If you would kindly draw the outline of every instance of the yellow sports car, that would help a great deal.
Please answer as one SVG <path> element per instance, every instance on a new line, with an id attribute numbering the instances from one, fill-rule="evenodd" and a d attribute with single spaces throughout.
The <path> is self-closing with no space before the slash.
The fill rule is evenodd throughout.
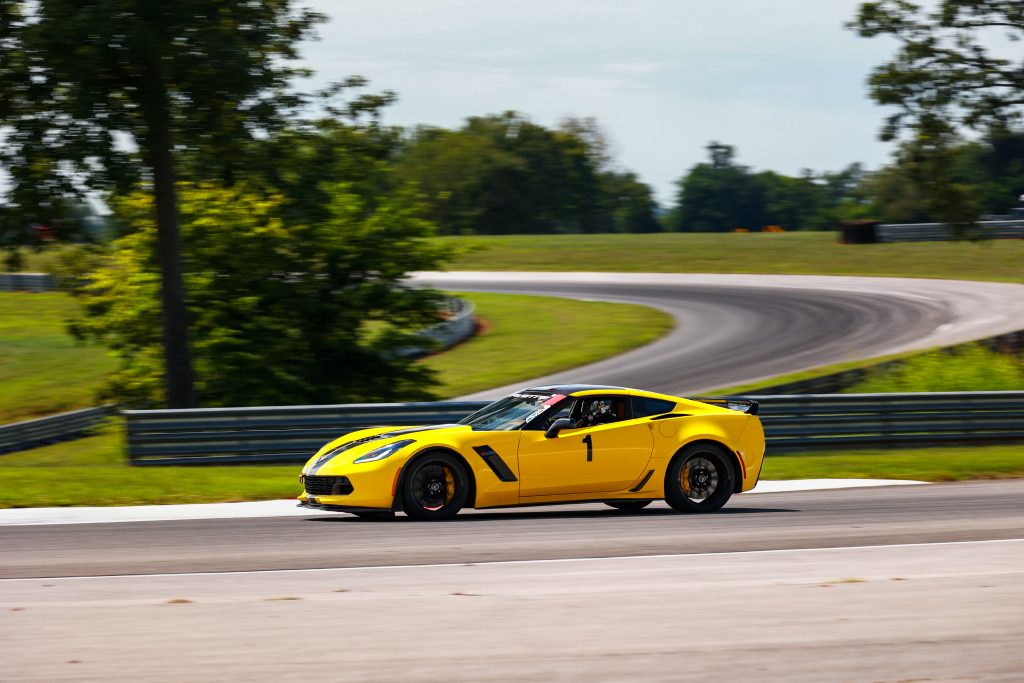
<path id="1" fill-rule="evenodd" d="M 760 474 L 766 444 L 755 401 L 696 400 L 619 387 L 583 385 L 530 387 L 494 402 L 454 424 L 411 427 L 378 427 L 350 433 L 325 445 L 302 469 L 300 506 L 346 512 L 366 517 L 390 515 L 399 510 L 417 520 L 450 520 L 464 507 L 487 508 L 526 505 L 600 501 L 620 510 L 638 510 L 659 498 L 683 512 L 710 512 L 720 509 L 733 494 L 754 488 Z"/>

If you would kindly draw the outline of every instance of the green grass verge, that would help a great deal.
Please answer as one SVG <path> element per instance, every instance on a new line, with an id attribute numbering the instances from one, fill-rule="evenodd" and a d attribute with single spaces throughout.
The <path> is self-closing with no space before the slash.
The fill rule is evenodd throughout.
<path id="1" fill-rule="evenodd" d="M 902 353 L 839 363 L 772 377 L 752 382 L 715 389 L 705 393 L 709 395 L 728 395 L 757 394 L 765 388 L 785 384 L 817 378 L 852 370 L 871 367 L 892 360 L 911 358 L 922 353 L 927 353 L 930 351 L 910 351 Z"/>
<path id="2" fill-rule="evenodd" d="M 984 446 L 834 451 L 830 453 L 768 454 L 762 474 L 762 479 L 863 478 L 878 478 L 929 481 L 948 481 L 1024 477 L 1024 444 Z"/>
<path id="3" fill-rule="evenodd" d="M 896 366 L 873 370 L 860 382 L 844 393 L 940 392 L 953 391 L 1018 391 L 1024 388 L 1024 357 L 991 351 L 980 344 L 969 344 L 952 351 L 936 351 L 914 355 Z"/>
<path id="4" fill-rule="evenodd" d="M 453 397 L 550 373 L 609 357 L 657 339 L 672 327 L 671 317 L 655 309 L 637 305 L 599 302 L 581 302 L 551 297 L 496 294 L 468 294 L 486 323 L 482 333 L 461 345 L 421 361 L 438 371 L 438 396 Z M 73 316 L 78 308 L 74 300 L 66 294 L 0 293 L 0 424 L 95 405 L 97 393 L 117 362 L 99 347 L 78 345 L 65 331 L 65 320 Z"/>
<path id="5" fill-rule="evenodd" d="M 1002 240 L 979 243 L 959 242 L 936 242 L 859 245 L 838 245 L 834 231 L 775 234 L 694 233 L 506 236 L 437 237 L 459 255 L 447 265 L 450 270 L 503 270 L 804 274 L 945 278 L 1024 282 L 1024 240 Z"/>
<path id="6" fill-rule="evenodd" d="M 105 377 L 115 366 L 115 360 L 102 348 L 77 344 L 65 331 L 65 321 L 77 312 L 77 304 L 69 295 L 58 293 L 29 294 L 31 293 L 0 293 L 0 424 L 97 404 L 95 396 Z"/>
<path id="7" fill-rule="evenodd" d="M 127 464 L 121 427 L 112 425 L 98 435 L 26 451 L 0 456 L 0 507 L 101 506 L 227 502 L 289 498 L 299 494 L 299 465 L 179 467 L 133 467 Z"/>
<path id="8" fill-rule="evenodd" d="M 427 365 L 437 371 L 441 384 L 437 394 L 447 397 L 454 397 L 516 382 L 579 366 L 618 354 L 658 339 L 672 328 L 672 318 L 663 312 L 643 306 L 617 303 L 575 301 L 552 297 L 502 294 L 459 293 L 475 303 L 483 324 L 481 332 L 463 344 L 423 360 Z"/>
<path id="9" fill-rule="evenodd" d="M 938 350 L 914 351 L 820 367 L 748 383 L 715 389 L 706 393 L 710 395 L 756 394 L 769 387 L 826 376 L 856 369 L 868 369 L 866 378 L 841 393 L 881 393 L 977 391 L 1024 391 L 1024 358 L 1008 354 L 989 351 L 979 344 L 969 344 L 952 351 Z M 902 364 L 885 368 L 873 367 L 892 360 L 904 360 Z"/>
<path id="10" fill-rule="evenodd" d="M 249 501 L 296 497 L 299 465 L 261 466 L 155 467 L 133 467 L 126 464 L 121 428 L 114 423 L 95 436 L 0 457 L 0 507 L 97 506 Z M 1020 445 L 879 450 L 836 451 L 830 454 L 769 454 L 762 479 L 845 478 L 875 478 L 944 481 L 989 478 L 1024 477 L 1024 444 Z"/>

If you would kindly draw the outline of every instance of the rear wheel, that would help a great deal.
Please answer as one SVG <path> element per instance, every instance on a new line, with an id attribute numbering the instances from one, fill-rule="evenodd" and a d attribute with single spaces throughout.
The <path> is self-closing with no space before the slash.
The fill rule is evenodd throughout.
<path id="1" fill-rule="evenodd" d="M 647 500 L 641 500 L 639 501 L 605 501 L 605 504 L 618 510 L 625 511 L 638 511 L 649 505 L 653 501 Z"/>
<path id="2" fill-rule="evenodd" d="M 450 519 L 456 516 L 465 504 L 468 496 L 469 484 L 468 476 L 462 464 L 452 455 L 442 452 L 421 455 L 412 463 L 403 483 L 402 490 L 403 512 L 413 519 L 429 521 Z"/>
<path id="3" fill-rule="evenodd" d="M 676 510 L 684 512 L 712 512 L 721 508 L 729 499 L 733 492 L 735 481 L 735 474 L 725 448 L 712 444 L 697 443 L 687 447 L 677 455 L 670 465 L 666 477 L 666 502 Z"/>

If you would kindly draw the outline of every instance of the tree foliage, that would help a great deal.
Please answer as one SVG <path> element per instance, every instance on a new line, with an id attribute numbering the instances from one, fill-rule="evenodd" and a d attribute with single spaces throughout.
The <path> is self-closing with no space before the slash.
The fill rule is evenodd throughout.
<path id="1" fill-rule="evenodd" d="M 673 227 L 678 231 L 721 232 L 736 229 L 759 230 L 767 226 L 779 226 L 788 230 L 832 229 L 841 218 L 852 217 L 862 209 L 863 199 L 858 192 L 865 173 L 857 163 L 837 173 L 815 174 L 806 170 L 797 178 L 770 171 L 757 172 L 736 162 L 736 150 L 731 146 L 714 142 L 708 145 L 709 161 L 694 166 L 679 182 L 678 205 L 672 219 Z"/>
<path id="2" fill-rule="evenodd" d="M 260 132 L 280 126 L 298 100 L 288 89 L 289 80 L 302 72 L 288 64 L 297 56 L 296 45 L 322 17 L 314 12 L 295 8 L 291 0 L 180 0 L 173 2 L 42 0 L 35 2 L 0 0 L 0 124 L 7 129 L 0 157 L 11 177 L 12 187 L 3 227 L 3 242 L 11 246 L 25 239 L 23 225 L 29 221 L 51 221 L 63 202 L 87 188 L 123 191 L 140 177 L 151 183 L 161 281 L 160 291 L 168 402 L 175 407 L 195 405 L 175 190 L 177 156 L 190 149 L 218 168 L 229 185 L 237 168 L 238 146 Z"/>
<path id="3" fill-rule="evenodd" d="M 957 164 L 961 130 L 965 128 L 998 136 L 1008 134 L 1021 124 L 1024 107 L 1024 55 L 1018 47 L 1024 35 L 1024 4 L 1017 0 L 942 0 L 930 8 L 903 0 L 884 0 L 864 3 L 850 26 L 864 37 L 889 36 L 901 44 L 893 59 L 875 68 L 869 79 L 871 94 L 878 103 L 894 108 L 880 134 L 887 141 L 907 133 L 897 160 L 922 194 L 925 211 L 937 220 L 950 224 L 960 235 L 966 234 L 977 218 L 983 200 L 978 186 L 958 179 Z"/>
<path id="4" fill-rule="evenodd" d="M 611 169 L 607 143 L 593 119 L 567 119 L 556 129 L 546 128 L 513 111 L 500 115 L 472 117 L 458 130 L 422 127 L 412 131 L 397 158 L 394 171 L 399 180 L 416 183 L 425 194 L 432 216 L 443 232 L 451 234 L 485 233 L 492 234 L 617 231 L 649 231 L 656 228 L 655 204 L 651 190 L 632 174 Z"/>
<path id="5" fill-rule="evenodd" d="M 345 402 L 365 400 L 413 400 L 429 398 L 430 372 L 396 352 L 416 343 L 415 330 L 436 320 L 437 293 L 403 286 L 402 279 L 408 271 L 438 268 L 440 252 L 423 241 L 432 231 L 415 198 L 403 193 L 380 201 L 372 211 L 343 184 L 330 187 L 327 219 L 302 225 L 281 219 L 283 196 L 253 190 L 240 182 L 231 188 L 189 184 L 179 185 L 182 232 L 198 386 L 207 406 L 230 406 Z M 83 303 L 85 314 L 72 325 L 77 337 L 107 344 L 122 361 L 107 390 L 108 395 L 133 406 L 152 407 L 164 404 L 157 259 L 151 194 L 133 193 L 115 202 L 117 218 L 136 227 L 131 233 L 116 240 L 105 253 L 83 264 L 81 252 L 70 252 L 79 261 L 66 267 L 63 276 Z"/>
<path id="6" fill-rule="evenodd" d="M 864 37 L 889 36 L 899 41 L 900 47 L 893 59 L 875 68 L 869 80 L 872 96 L 881 104 L 896 107 L 882 132 L 883 139 L 894 139 L 904 127 L 926 133 L 934 126 L 942 123 L 976 129 L 1005 128 L 1019 122 L 1024 106 L 1024 53 L 1017 49 L 1024 34 L 1024 4 L 1017 0 L 941 0 L 933 9 L 904 0 L 883 0 L 863 3 L 850 26 Z M 1016 47 L 1005 50 L 1016 57 L 1002 56 L 997 44 L 1007 42 Z"/>

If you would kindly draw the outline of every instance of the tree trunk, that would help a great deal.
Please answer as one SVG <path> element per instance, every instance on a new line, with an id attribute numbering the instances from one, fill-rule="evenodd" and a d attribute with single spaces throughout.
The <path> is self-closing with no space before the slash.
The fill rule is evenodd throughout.
<path id="1" fill-rule="evenodd" d="M 168 131 L 152 131 L 150 153 L 154 187 L 157 233 L 157 257 L 161 272 L 161 296 L 163 319 L 163 333 L 167 403 L 170 408 L 191 408 L 197 406 L 193 372 L 188 344 L 188 324 L 181 254 L 181 243 L 178 222 L 175 170 Z"/>
<path id="2" fill-rule="evenodd" d="M 173 158 L 168 94 L 156 67 L 158 60 L 146 61 L 148 74 L 142 85 L 142 107 L 146 130 L 142 142 L 145 161 L 152 173 L 157 232 L 157 258 L 161 273 L 161 293 L 166 393 L 168 408 L 190 408 L 198 406 L 187 333 L 188 320 L 181 254 L 181 242 L 178 222 L 175 163 Z"/>

